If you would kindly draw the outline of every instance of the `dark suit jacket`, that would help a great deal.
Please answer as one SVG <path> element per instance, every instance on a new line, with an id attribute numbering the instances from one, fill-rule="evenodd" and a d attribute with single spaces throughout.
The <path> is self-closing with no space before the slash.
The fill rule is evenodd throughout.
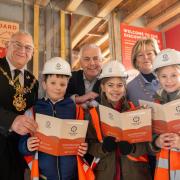
<path id="1" fill-rule="evenodd" d="M 68 85 L 67 92 L 66 91 L 67 96 L 70 96 L 74 94 L 79 94 L 77 95 L 81 96 L 85 94 L 85 88 L 83 76 L 83 71 L 81 70 L 77 71 L 72 72 L 72 77 L 71 77 Z M 92 92 L 93 91 L 99 94 L 100 88 L 100 82 L 99 80 L 94 84 L 93 88 Z"/>
<path id="2" fill-rule="evenodd" d="M 25 110 L 26 110 L 35 104 L 38 94 L 38 82 L 36 79 L 36 82 L 31 91 L 24 95 L 24 98 L 26 98 L 26 103 L 27 105 L 24 111 L 17 111 L 15 107 L 13 105 L 13 101 L 15 93 L 16 92 L 13 86 L 9 85 L 9 82 L 7 78 L 2 72 L 0 69 L 0 157 L 1 161 L 0 166 L 0 179 L 3 180 L 23 180 L 24 162 L 20 154 L 19 155 L 18 147 L 19 135 L 14 132 L 10 132 L 8 131 L 17 115 L 24 114 Z M 25 70 L 24 75 L 24 87 L 30 87 L 31 83 L 33 82 L 34 76 L 29 72 Z M 11 76 L 10 68 L 6 59 L 7 58 L 2 58 L 4 59 L 0 59 L 0 68 L 1 68 L 7 73 L 10 78 Z"/>

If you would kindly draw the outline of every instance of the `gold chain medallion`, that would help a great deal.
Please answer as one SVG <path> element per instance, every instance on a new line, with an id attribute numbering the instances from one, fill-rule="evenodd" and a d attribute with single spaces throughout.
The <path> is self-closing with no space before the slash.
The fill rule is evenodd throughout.
<path id="1" fill-rule="evenodd" d="M 16 94 L 14 95 L 13 106 L 17 109 L 15 110 L 20 111 L 25 110 L 26 106 L 26 98 L 22 97 L 26 94 L 30 92 L 31 92 L 31 91 L 34 86 L 36 82 L 36 79 L 34 78 L 32 83 L 31 83 L 30 87 L 21 87 L 21 85 L 17 82 L 19 78 L 18 76 L 14 79 L 16 80 L 12 80 L 7 74 L 7 72 L 5 72 L 0 66 L 0 71 L 2 71 L 3 75 L 6 76 L 7 80 L 8 78 L 9 84 L 9 85 L 13 86 L 16 91 Z"/>
<path id="2" fill-rule="evenodd" d="M 17 111 L 21 111 L 25 109 L 26 107 L 26 98 L 23 98 L 23 94 L 19 94 L 17 92 L 14 96 L 13 104 Z"/>

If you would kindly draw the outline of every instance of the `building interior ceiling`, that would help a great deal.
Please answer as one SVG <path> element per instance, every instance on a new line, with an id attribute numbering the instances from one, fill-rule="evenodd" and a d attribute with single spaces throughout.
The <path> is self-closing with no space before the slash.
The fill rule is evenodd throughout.
<path id="1" fill-rule="evenodd" d="M 118 13 L 120 17 L 121 23 L 125 23 L 131 25 L 135 21 L 139 19 L 143 22 L 143 26 L 150 29 L 154 30 L 158 30 L 163 32 L 179 24 L 180 20 L 180 0 L 0 0 L 10 4 L 17 3 L 23 3 L 31 5 L 36 4 L 40 5 L 40 8 L 45 8 L 49 5 L 55 9 L 59 10 L 63 10 L 65 13 L 70 15 L 71 19 L 71 46 L 74 51 L 78 51 L 80 46 L 86 43 L 94 43 L 100 46 L 105 58 L 106 58 L 110 55 L 109 48 L 109 35 L 108 30 L 109 26 L 108 24 L 111 12 Z"/>

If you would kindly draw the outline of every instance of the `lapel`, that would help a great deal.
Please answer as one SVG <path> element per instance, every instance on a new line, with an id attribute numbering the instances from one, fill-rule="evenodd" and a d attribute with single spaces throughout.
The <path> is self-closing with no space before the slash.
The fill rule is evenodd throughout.
<path id="1" fill-rule="evenodd" d="M 85 87 L 83 75 L 83 71 L 81 69 L 77 78 L 79 79 L 77 79 L 78 81 L 77 85 L 81 95 L 84 95 L 85 93 Z"/>
<path id="2" fill-rule="evenodd" d="M 4 58 L 0 60 L 1 64 L 1 66 L 6 73 L 7 71 L 7 75 L 12 79 L 10 68 L 8 63 L 5 57 Z"/>

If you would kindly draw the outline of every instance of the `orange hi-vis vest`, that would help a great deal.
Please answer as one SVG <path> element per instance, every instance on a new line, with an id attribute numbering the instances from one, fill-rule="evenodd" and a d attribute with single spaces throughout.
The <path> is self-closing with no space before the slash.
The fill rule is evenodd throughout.
<path id="1" fill-rule="evenodd" d="M 180 151 L 175 149 L 168 150 L 164 149 L 163 149 L 157 154 L 157 167 L 156 165 L 154 180 L 180 180 Z"/>
<path id="2" fill-rule="evenodd" d="M 99 142 L 102 142 L 102 138 L 103 140 L 102 135 L 100 125 L 99 115 L 98 114 L 96 108 L 91 108 L 89 112 L 90 112 L 93 125 L 96 131 L 96 132 Z M 130 155 L 127 155 L 128 159 L 132 160 L 133 161 L 138 161 L 148 163 L 148 157 L 145 153 L 145 155 L 142 155 L 138 157 L 134 157 Z M 132 110 L 136 110 L 135 106 L 131 103 L 129 103 L 131 111 Z"/>
<path id="3" fill-rule="evenodd" d="M 78 172 L 78 179 L 81 180 L 95 180 L 95 178 L 92 167 L 90 167 L 88 163 L 85 160 L 85 159 L 79 156 L 77 156 L 77 160 Z M 85 119 L 84 118 L 84 112 L 83 108 L 77 105 L 76 106 L 76 119 L 81 120 Z"/>
<path id="4" fill-rule="evenodd" d="M 38 157 L 38 150 L 37 152 L 36 150 L 35 155 L 32 155 L 24 156 L 24 158 L 28 165 L 31 171 L 31 180 L 39 180 L 39 172 Z M 30 117 L 34 117 L 34 112 L 33 108 L 29 108 L 31 109 L 28 109 L 25 113 L 26 116 Z"/>
<path id="5" fill-rule="evenodd" d="M 37 152 L 36 150 L 35 155 L 31 156 L 32 155 L 28 156 L 24 156 L 25 159 L 31 171 L 31 180 L 39 180 L 39 173 L 38 158 L 38 150 Z"/>

